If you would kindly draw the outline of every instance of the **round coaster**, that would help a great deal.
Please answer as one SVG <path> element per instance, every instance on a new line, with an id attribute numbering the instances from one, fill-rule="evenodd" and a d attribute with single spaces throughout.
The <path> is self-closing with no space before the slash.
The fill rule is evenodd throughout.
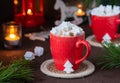
<path id="1" fill-rule="evenodd" d="M 53 59 L 49 59 L 51 60 L 47 60 L 42 63 L 40 67 L 40 70 L 45 74 L 49 76 L 60 78 L 78 78 L 87 76 L 91 74 L 95 71 L 95 67 L 92 63 L 87 60 L 84 60 L 81 64 L 78 70 L 76 70 L 73 72 L 69 74 L 65 73 L 67 72 L 57 70 L 54 65 L 54 63 Z"/>
<path id="2" fill-rule="evenodd" d="M 102 43 L 100 43 L 96 40 L 94 35 L 90 35 L 92 36 L 88 36 L 86 39 L 92 46 L 99 47 L 104 47 L 100 44 Z M 118 38 L 117 38 L 111 41 L 117 46 L 118 45 L 120 45 L 120 37 Z"/>
<path id="3" fill-rule="evenodd" d="M 101 45 L 102 44 L 97 41 L 96 40 L 94 35 L 90 35 L 92 36 L 88 36 L 86 39 L 92 46 L 99 47 L 104 47 Z"/>

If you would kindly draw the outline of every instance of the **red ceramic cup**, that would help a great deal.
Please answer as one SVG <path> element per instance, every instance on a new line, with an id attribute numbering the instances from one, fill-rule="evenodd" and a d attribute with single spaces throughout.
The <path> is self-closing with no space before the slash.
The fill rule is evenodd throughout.
<path id="1" fill-rule="evenodd" d="M 64 70 L 64 65 L 68 59 L 73 66 L 74 71 L 75 70 L 79 68 L 80 63 L 88 57 L 91 51 L 91 48 L 89 44 L 84 38 L 85 34 L 83 33 L 82 35 L 69 37 L 63 37 L 57 36 L 51 33 L 50 34 L 50 46 L 51 52 L 54 62 L 56 69 L 60 70 Z M 82 56 L 82 54 L 84 51 L 84 45 L 86 48 L 86 52 L 84 56 Z"/>
<path id="2" fill-rule="evenodd" d="M 118 25 L 120 22 L 119 15 L 109 16 L 99 16 L 91 15 L 91 27 L 93 32 L 95 36 L 97 41 L 100 42 L 103 40 L 103 37 L 106 33 L 110 35 L 109 36 L 111 37 L 111 41 L 112 40 L 120 36 L 119 34 L 117 34 Z"/>

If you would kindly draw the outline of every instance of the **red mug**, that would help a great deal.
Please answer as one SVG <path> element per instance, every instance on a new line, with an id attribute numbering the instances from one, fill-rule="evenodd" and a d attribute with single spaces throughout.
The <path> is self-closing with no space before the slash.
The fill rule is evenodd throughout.
<path id="1" fill-rule="evenodd" d="M 62 37 L 54 35 L 55 34 L 50 33 L 50 46 L 52 57 L 53 58 L 56 69 L 60 70 L 64 70 L 64 65 L 68 59 L 73 66 L 74 71 L 75 70 L 79 68 L 81 62 L 87 58 L 90 54 L 91 50 L 90 44 L 84 39 L 85 34 L 84 33 L 78 36 L 64 37 L 62 35 Z M 82 56 L 82 54 L 84 50 L 83 47 L 84 49 L 84 44 L 86 48 L 86 52 L 84 56 Z"/>
<path id="2" fill-rule="evenodd" d="M 118 24 L 120 23 L 119 14 L 118 15 L 110 16 L 99 16 L 91 15 L 91 25 L 90 26 L 94 34 L 97 41 L 100 42 L 102 41 L 104 36 L 106 35 L 104 34 L 109 34 L 110 38 L 111 36 L 111 40 L 112 40 L 120 36 L 118 33 L 117 35 Z"/>

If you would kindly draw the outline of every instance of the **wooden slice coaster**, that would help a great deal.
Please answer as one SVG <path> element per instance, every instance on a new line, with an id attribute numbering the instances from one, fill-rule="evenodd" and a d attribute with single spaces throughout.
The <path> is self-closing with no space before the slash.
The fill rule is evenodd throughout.
<path id="1" fill-rule="evenodd" d="M 53 59 L 49 59 L 51 60 L 47 60 L 42 63 L 40 67 L 40 70 L 45 74 L 49 76 L 60 78 L 79 78 L 87 76 L 91 74 L 95 71 L 95 67 L 90 61 L 86 60 L 82 62 L 78 70 L 76 70 L 72 73 L 68 74 L 66 72 L 57 70 L 54 65 Z"/>
<path id="2" fill-rule="evenodd" d="M 103 47 L 100 42 L 99 42 L 96 40 L 94 35 L 91 35 L 86 38 L 86 39 L 92 46 L 99 47 Z M 120 43 L 120 38 L 118 38 L 111 41 L 116 45 L 119 45 Z"/>

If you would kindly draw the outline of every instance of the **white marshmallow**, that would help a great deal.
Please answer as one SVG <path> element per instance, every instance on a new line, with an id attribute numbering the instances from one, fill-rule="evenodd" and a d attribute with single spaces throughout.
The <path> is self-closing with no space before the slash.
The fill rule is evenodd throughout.
<path id="1" fill-rule="evenodd" d="M 44 48 L 39 46 L 36 46 L 34 50 L 35 56 L 39 56 L 39 57 L 43 55 L 44 51 Z"/>
<path id="2" fill-rule="evenodd" d="M 97 9 L 99 8 L 95 8 L 91 10 L 91 14 L 93 15 L 97 15 L 99 10 Z"/>
<path id="3" fill-rule="evenodd" d="M 118 6 L 113 6 L 113 13 L 116 14 L 120 13 L 120 7 Z"/>
<path id="4" fill-rule="evenodd" d="M 105 8 L 105 12 L 107 13 L 112 12 L 112 6 L 111 5 L 107 5 Z"/>
<path id="5" fill-rule="evenodd" d="M 98 9 L 100 12 L 104 12 L 105 10 L 105 6 L 101 5 L 98 7 Z"/>
<path id="6" fill-rule="evenodd" d="M 54 28 L 52 28 L 51 33 L 56 34 L 57 32 L 58 31 Z"/>
<path id="7" fill-rule="evenodd" d="M 25 59 L 27 60 L 31 60 L 35 59 L 35 57 L 33 53 L 34 52 L 27 51 L 24 56 Z"/>

